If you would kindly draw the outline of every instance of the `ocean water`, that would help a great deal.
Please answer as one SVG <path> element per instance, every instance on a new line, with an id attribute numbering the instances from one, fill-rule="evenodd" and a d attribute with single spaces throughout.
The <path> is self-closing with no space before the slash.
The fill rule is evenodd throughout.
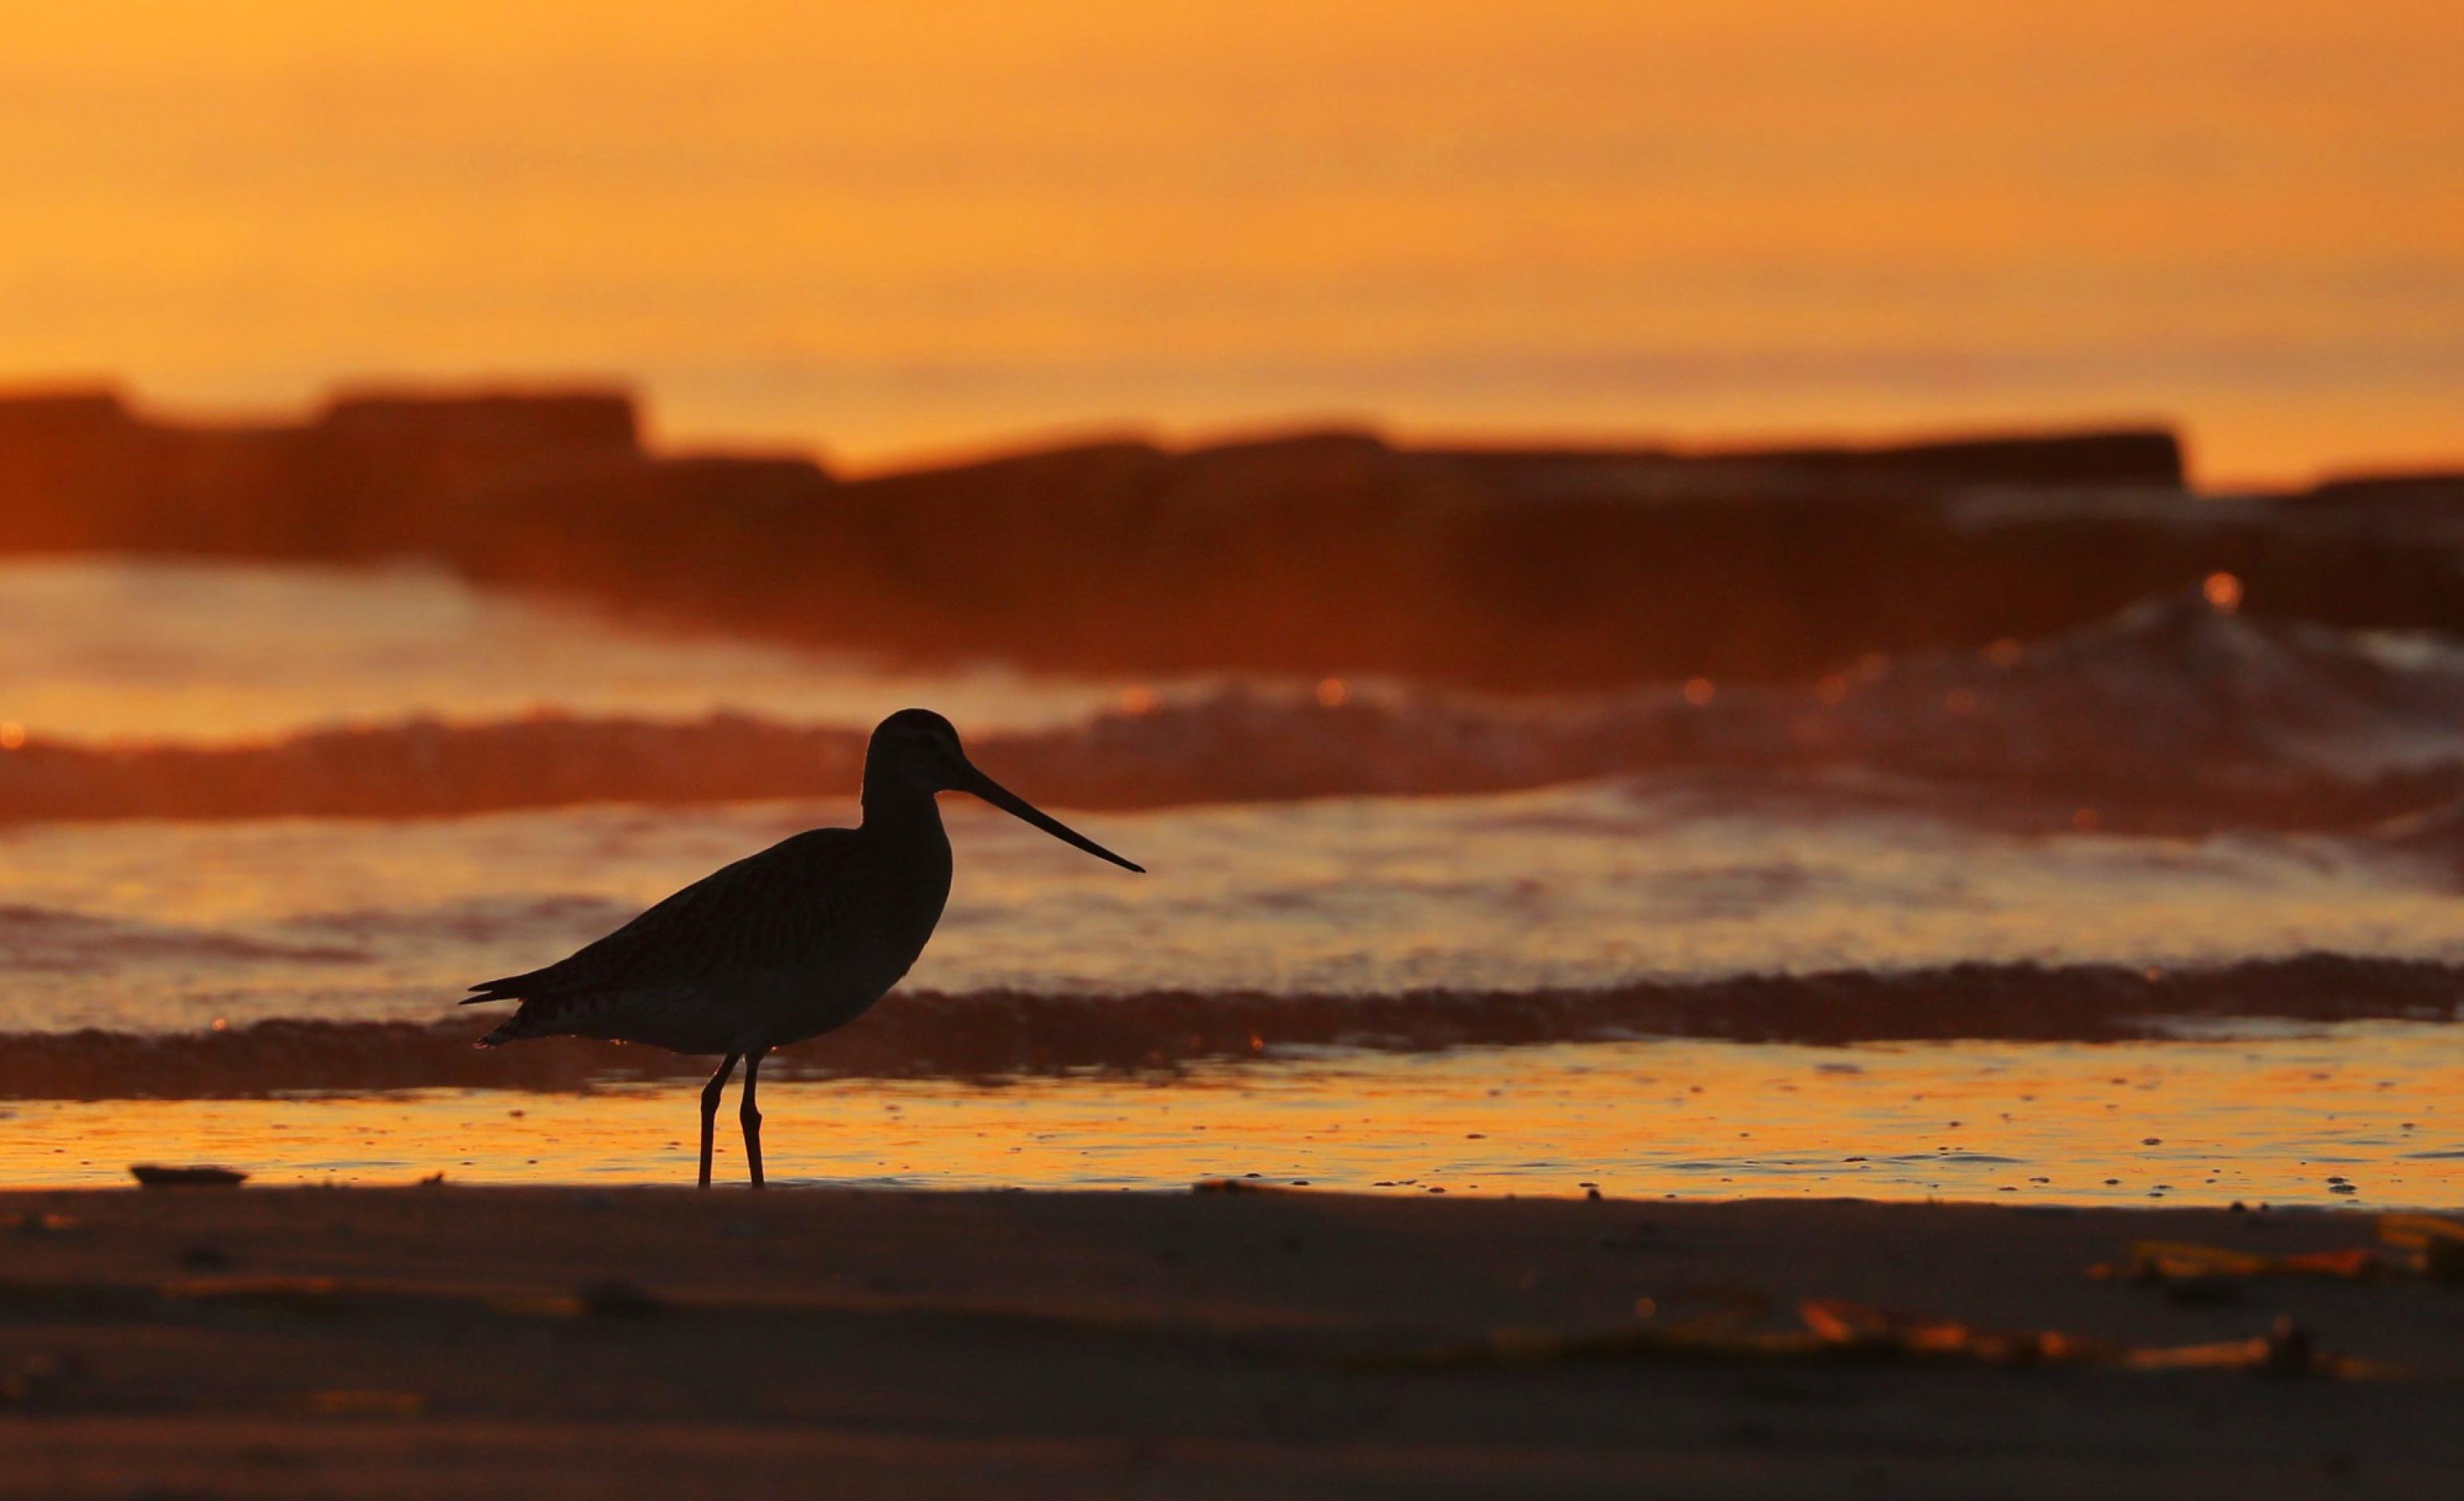
<path id="1" fill-rule="evenodd" d="M 2464 898 L 2409 859 L 2311 835 L 2234 834 L 2197 839 L 2015 834 L 1808 800 L 1749 808 L 1686 786 L 1641 782 L 1480 797 L 1352 799 L 1067 817 L 1154 872 L 1142 880 L 1091 860 L 998 813 L 949 800 L 958 872 L 948 914 L 908 983 L 911 990 L 1108 996 L 1129 1006 L 1157 992 L 1255 992 L 1302 998 L 1434 990 L 1492 995 L 1501 1007 L 1530 992 L 1758 975 L 1878 974 L 1964 963 L 2195 967 L 2321 951 L 2464 961 Z M 432 1020 L 473 981 L 539 965 L 618 925 L 673 889 L 799 829 L 855 821 L 852 801 L 658 808 L 605 805 L 451 819 L 45 822 L 0 829 L 8 899 L 0 908 L 0 1030 L 187 1030 L 290 1016 L 356 1021 Z"/>
<path id="2" fill-rule="evenodd" d="M 786 719 L 868 723 L 902 694 L 941 706 L 973 726 L 1013 728 L 1067 722 L 1113 705 L 1125 685 L 1041 676 L 1031 680 L 991 664 L 964 673 L 883 674 L 857 658 L 831 659 L 727 637 L 628 627 L 588 610 L 475 589 L 438 567 L 407 562 L 373 568 L 77 557 L 0 560 L 0 718 L 37 736 L 99 742 L 187 740 L 230 744 L 312 727 L 391 722 L 419 715 L 469 722 L 547 712 L 688 717 L 732 709 L 757 709 Z M 1158 696 L 1195 695 L 1204 683 L 1146 684 Z"/>
<path id="3" fill-rule="evenodd" d="M 853 820 L 847 753 L 877 715 L 914 702 L 949 711 L 997 774 L 1154 872 L 1133 878 L 961 798 L 946 800 L 958 873 L 947 918 L 908 983 L 863 1023 L 782 1055 L 764 1093 L 781 1177 L 838 1181 L 1153 1187 L 1220 1173 L 1386 1191 L 1933 1194 L 2438 1203 L 2454 1197 L 2438 1110 L 2464 1066 L 2450 1017 L 2464 963 L 2464 900 L 2447 791 L 2460 750 L 2456 654 L 2442 643 L 2254 626 L 2211 602 L 2155 601 L 2082 634 L 1975 655 L 1865 664 L 1817 684 L 1747 692 L 1677 685 L 1543 703 L 1424 697 L 1400 685 L 1048 680 L 993 668 L 918 673 L 612 622 L 551 601 L 489 595 L 432 573 L 67 559 L 0 566 L 0 1182 L 99 1181 L 141 1158 L 225 1158 L 274 1179 L 669 1181 L 683 1172 L 692 1067 L 632 1050 L 470 1052 L 464 985 L 556 959 L 683 883 L 800 828 Z M 431 737 L 544 722 L 584 746 L 651 734 L 671 764 L 649 797 L 501 773 L 488 810 L 238 816 L 202 792 L 225 765 L 274 755 L 290 788 L 333 770 L 331 733 L 385 751 L 368 807 L 472 774 Z M 715 792 L 716 711 L 811 751 L 809 795 L 737 798 Z M 147 767 L 144 800 L 99 797 Z"/>

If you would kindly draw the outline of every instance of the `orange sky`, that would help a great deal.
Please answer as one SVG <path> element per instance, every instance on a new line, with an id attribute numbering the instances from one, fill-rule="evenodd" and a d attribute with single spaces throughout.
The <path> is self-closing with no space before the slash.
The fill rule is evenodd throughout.
<path id="1" fill-rule="evenodd" d="M 618 374 L 647 385 L 665 436 L 807 443 L 858 465 L 1034 430 L 1132 422 L 1185 432 L 1305 415 L 1376 418 L 1414 431 L 1519 430 L 1690 438 L 2124 416 L 2184 421 L 2211 479 L 2464 454 L 2464 6 L 2139 0 L 2027 8 L 1921 1 L 1335 6 L 1007 3 L 899 8 L 747 4 L 97 4 L 13 12 L 0 69 L 0 381 L 105 374 L 188 408 L 294 404 L 338 377 Z"/>

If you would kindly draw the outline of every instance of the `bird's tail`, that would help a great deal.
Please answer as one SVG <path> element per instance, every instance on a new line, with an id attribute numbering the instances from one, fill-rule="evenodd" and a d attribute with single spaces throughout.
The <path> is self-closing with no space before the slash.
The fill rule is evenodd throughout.
<path id="1" fill-rule="evenodd" d="M 492 1048 L 516 1041 L 546 1034 L 540 1024 L 540 1019 L 528 1001 L 522 1001 L 513 1014 L 507 1017 L 496 1026 L 477 1040 L 476 1047 Z"/>
<path id="2" fill-rule="evenodd" d="M 501 993 L 473 997 L 473 1001 L 517 1001 L 517 1009 L 476 1042 L 480 1048 L 495 1048 L 519 1040 L 568 1035 L 590 1035 L 585 1026 L 607 1011 L 609 997 L 596 993 L 523 996 Z"/>

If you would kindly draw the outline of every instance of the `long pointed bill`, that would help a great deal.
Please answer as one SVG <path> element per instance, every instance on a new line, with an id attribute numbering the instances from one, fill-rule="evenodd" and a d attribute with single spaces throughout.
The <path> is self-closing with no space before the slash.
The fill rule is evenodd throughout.
<path id="1" fill-rule="evenodd" d="M 963 789 L 1053 836 L 1087 852 L 1134 872 L 1145 873 L 1144 868 L 1118 855 L 1071 829 L 1001 786 L 980 771 L 969 766 L 972 777 Z"/>

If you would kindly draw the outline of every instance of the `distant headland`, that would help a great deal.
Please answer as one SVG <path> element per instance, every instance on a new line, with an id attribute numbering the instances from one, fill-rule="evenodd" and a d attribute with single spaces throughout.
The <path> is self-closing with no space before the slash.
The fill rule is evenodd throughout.
<path id="1" fill-rule="evenodd" d="M 1885 446 L 1688 451 L 1655 448 L 1399 447 L 1363 430 L 1309 430 L 1175 451 L 1137 440 L 1063 446 L 885 475 L 845 477 L 805 457 L 650 452 L 629 392 L 592 388 L 347 391 L 298 422 L 206 426 L 151 417 L 108 388 L 0 394 L 0 552 L 131 551 L 336 561 L 424 556 L 486 583 L 583 595 L 610 607 L 786 639 L 918 658 L 996 659 L 1055 670 L 1385 673 L 1507 690 L 1688 676 L 1798 678 L 1863 654 L 2034 637 L 2228 571 L 2251 611 L 2348 626 L 2464 630 L 2464 473 L 2383 475 L 2277 495 L 2193 495 L 2174 434 L 2152 429 L 1985 435 Z"/>

